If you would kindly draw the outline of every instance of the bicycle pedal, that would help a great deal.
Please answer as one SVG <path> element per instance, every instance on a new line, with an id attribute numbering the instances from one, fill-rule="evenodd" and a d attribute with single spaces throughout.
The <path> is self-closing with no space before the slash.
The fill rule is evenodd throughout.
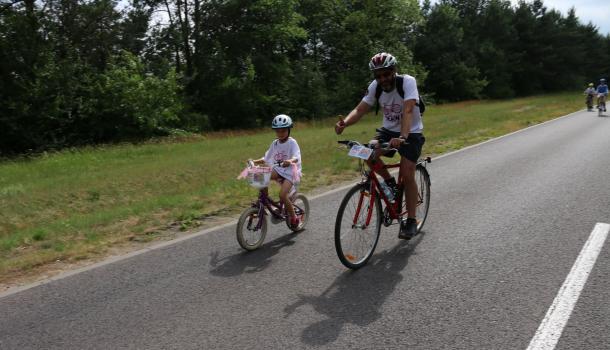
<path id="1" fill-rule="evenodd" d="M 392 225 L 393 224 L 393 220 L 390 215 L 389 211 L 387 207 L 384 208 L 383 217 L 383 223 L 385 227 L 388 227 Z"/>

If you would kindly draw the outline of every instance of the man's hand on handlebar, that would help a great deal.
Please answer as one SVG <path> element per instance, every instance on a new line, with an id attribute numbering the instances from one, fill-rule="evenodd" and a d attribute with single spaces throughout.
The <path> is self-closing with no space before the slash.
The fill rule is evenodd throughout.
<path id="1" fill-rule="evenodd" d="M 400 137 L 398 138 L 392 138 L 389 143 L 390 147 L 395 148 L 399 148 L 402 144 L 406 142 L 406 141 L 404 138 Z"/>

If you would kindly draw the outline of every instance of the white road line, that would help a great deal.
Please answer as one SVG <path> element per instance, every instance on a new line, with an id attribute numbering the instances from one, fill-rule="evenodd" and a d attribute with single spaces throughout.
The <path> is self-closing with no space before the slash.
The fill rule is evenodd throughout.
<path id="1" fill-rule="evenodd" d="M 526 350 L 550 350 L 554 349 L 570 316 L 591 271 L 602 248 L 610 230 L 610 225 L 605 223 L 597 223 L 594 228 L 582 249 L 577 259 L 543 320 Z"/>

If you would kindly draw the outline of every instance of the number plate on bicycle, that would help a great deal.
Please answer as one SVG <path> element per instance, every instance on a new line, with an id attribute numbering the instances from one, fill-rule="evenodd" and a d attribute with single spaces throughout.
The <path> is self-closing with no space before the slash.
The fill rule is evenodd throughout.
<path id="1" fill-rule="evenodd" d="M 350 156 L 366 160 L 370 158 L 370 157 L 373 152 L 373 150 L 367 147 L 360 145 L 353 145 L 348 154 Z"/>

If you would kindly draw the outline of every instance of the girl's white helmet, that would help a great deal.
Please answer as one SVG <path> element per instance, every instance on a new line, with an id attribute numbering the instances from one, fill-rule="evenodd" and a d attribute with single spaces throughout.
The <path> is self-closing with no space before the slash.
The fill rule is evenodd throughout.
<path id="1" fill-rule="evenodd" d="M 272 129 L 288 128 L 292 128 L 293 124 L 292 119 L 288 116 L 284 114 L 280 114 L 280 115 L 275 116 L 272 122 Z"/>

